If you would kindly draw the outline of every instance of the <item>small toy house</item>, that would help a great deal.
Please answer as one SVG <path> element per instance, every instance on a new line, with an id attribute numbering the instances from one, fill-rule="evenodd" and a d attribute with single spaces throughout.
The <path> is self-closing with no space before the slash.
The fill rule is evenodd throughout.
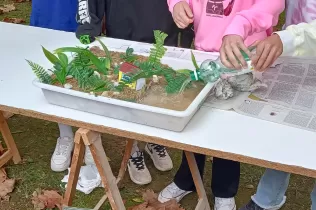
<path id="1" fill-rule="evenodd" d="M 119 76 L 118 81 L 121 82 L 127 82 L 130 80 L 130 76 L 129 76 L 126 74 L 134 72 L 140 69 L 138 67 L 126 62 L 125 62 L 121 64 L 119 72 Z M 137 90 L 135 91 L 141 90 L 146 83 L 146 82 L 145 78 L 141 78 L 136 81 L 132 83 L 128 84 L 127 85 L 131 88 Z"/>

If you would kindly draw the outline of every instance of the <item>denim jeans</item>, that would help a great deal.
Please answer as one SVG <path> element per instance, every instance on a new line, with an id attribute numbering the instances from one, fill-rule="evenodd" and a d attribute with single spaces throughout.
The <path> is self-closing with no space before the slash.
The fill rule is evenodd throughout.
<path id="1" fill-rule="evenodd" d="M 286 200 L 285 193 L 287 189 L 289 184 L 290 174 L 288 173 L 271 169 L 266 169 L 266 170 L 259 183 L 256 194 L 252 196 L 252 200 L 260 207 L 268 210 L 276 210 L 282 207 Z M 312 210 L 316 210 L 316 184 L 311 194 L 312 206 Z"/>

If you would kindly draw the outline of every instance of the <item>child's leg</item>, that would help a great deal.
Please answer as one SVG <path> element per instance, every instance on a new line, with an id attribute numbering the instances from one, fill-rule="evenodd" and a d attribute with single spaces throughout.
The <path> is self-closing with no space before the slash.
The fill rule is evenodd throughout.
<path id="1" fill-rule="evenodd" d="M 288 187 L 290 176 L 290 174 L 285 172 L 275 170 L 271 169 L 266 169 L 266 171 L 262 177 L 259 183 L 256 194 L 252 196 L 252 200 L 259 206 L 262 208 L 269 209 L 277 209 L 281 208 L 285 201 L 286 200 L 285 193 Z"/>
<path id="2" fill-rule="evenodd" d="M 71 153 L 73 149 L 74 145 L 74 135 L 71 126 L 66 125 L 62 124 L 58 124 L 60 132 L 60 136 L 57 140 L 57 142 L 55 150 L 51 159 L 51 169 L 58 172 L 66 170 L 69 166 L 71 161 Z"/>
<path id="3" fill-rule="evenodd" d="M 60 133 L 60 137 L 68 137 L 73 139 L 74 138 L 74 134 L 72 130 L 72 127 L 70 126 L 58 123 L 58 125 Z"/>
<path id="4" fill-rule="evenodd" d="M 139 152 L 140 151 L 138 147 L 138 143 L 139 142 L 135 141 L 134 140 L 133 145 L 131 153 L 131 156 L 135 155 L 133 156 L 135 156 L 137 152 Z"/>
<path id="5" fill-rule="evenodd" d="M 313 190 L 311 194 L 311 198 L 312 204 L 311 210 L 316 210 L 316 185 L 315 183 Z"/>
<path id="6" fill-rule="evenodd" d="M 174 183 L 182 190 L 189 191 L 195 191 L 195 187 L 191 173 L 185 154 L 183 153 L 181 166 L 180 167 L 177 172 L 174 179 Z M 201 154 L 194 154 L 197 164 L 201 177 L 203 178 L 205 162 L 206 156 Z"/>
<path id="7" fill-rule="evenodd" d="M 211 186 L 212 190 L 215 200 L 214 208 L 218 210 L 222 210 L 226 209 L 235 210 L 236 208 L 235 200 L 234 198 L 237 193 L 239 184 L 240 172 L 240 163 L 235 161 L 227 160 L 219 158 L 213 158 L 212 177 L 212 182 Z"/>
<path id="8" fill-rule="evenodd" d="M 212 178 L 212 190 L 213 194 L 215 197 L 224 198 L 234 198 L 237 193 L 239 184 L 240 172 L 240 163 L 234 161 L 217 158 L 213 157 Z"/>
<path id="9" fill-rule="evenodd" d="M 170 184 L 161 191 L 159 195 L 158 200 L 163 203 L 166 202 L 170 201 L 171 199 L 175 199 L 178 203 L 185 196 L 193 191 L 195 191 L 195 186 L 187 160 L 185 155 L 183 152 L 182 158 L 182 162 L 175 176 L 174 181 L 174 182 Z M 203 177 L 205 161 L 205 155 L 199 154 L 194 154 L 197 164 L 201 177 Z"/>

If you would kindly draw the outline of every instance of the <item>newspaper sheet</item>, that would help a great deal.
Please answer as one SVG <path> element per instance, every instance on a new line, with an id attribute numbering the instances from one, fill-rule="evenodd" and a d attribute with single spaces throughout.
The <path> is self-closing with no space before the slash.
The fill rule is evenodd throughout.
<path id="1" fill-rule="evenodd" d="M 283 59 L 283 63 L 263 73 L 263 78 L 269 88 L 265 89 L 261 89 L 253 93 L 256 96 L 266 101 L 271 104 L 275 104 L 282 105 L 289 108 L 294 109 L 315 113 L 316 113 L 316 58 L 287 58 Z"/>
<path id="2" fill-rule="evenodd" d="M 316 114 L 311 113 L 294 109 L 288 108 L 284 106 L 273 104 L 268 103 L 270 102 L 259 101 L 250 99 L 247 99 L 233 109 L 238 113 L 249 116 L 269 121 L 290 126 L 315 132 L 316 130 Z"/>
<path id="3" fill-rule="evenodd" d="M 260 89 L 252 94 L 260 99 L 258 100 L 254 100 L 249 98 L 242 100 L 240 104 L 234 106 L 234 110 L 238 113 L 282 124 L 304 129 L 316 132 L 316 59 L 310 57 L 288 58 L 282 58 L 282 63 L 274 67 L 263 73 L 263 78 L 268 86 L 268 89 Z"/>

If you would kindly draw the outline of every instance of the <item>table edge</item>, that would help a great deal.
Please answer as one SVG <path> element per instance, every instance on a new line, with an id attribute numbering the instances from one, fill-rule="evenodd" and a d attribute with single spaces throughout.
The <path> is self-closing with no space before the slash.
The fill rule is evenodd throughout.
<path id="1" fill-rule="evenodd" d="M 80 128 L 84 128 L 88 129 L 102 133 L 105 133 L 129 139 L 133 139 L 139 141 L 158 144 L 162 145 L 176 149 L 183 150 L 206 155 L 214 157 L 226 159 L 263 167 L 306 176 L 316 178 L 316 170 L 306 168 L 298 166 L 283 164 L 251 157 L 228 152 L 226 152 L 189 145 L 182 143 L 177 143 L 171 140 L 166 139 L 159 137 L 151 136 L 137 133 L 104 126 L 102 125 L 96 125 L 89 123 L 83 122 L 78 120 L 74 120 L 57 116 L 34 111 L 26 109 L 18 108 L 2 105 L 0 105 L 0 111 L 5 111 L 33 118 L 45 120 L 53 122 L 65 124 L 73 126 Z"/>

